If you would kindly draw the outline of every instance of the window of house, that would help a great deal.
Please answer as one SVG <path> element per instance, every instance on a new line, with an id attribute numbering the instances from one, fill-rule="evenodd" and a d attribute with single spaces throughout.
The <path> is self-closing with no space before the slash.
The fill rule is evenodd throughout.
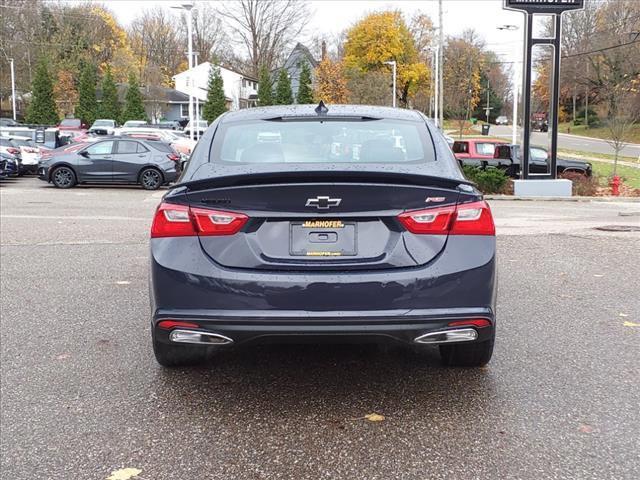
<path id="1" fill-rule="evenodd" d="M 188 104 L 184 104 L 184 103 L 180 105 L 181 107 L 181 117 L 189 117 L 189 108 Z"/>

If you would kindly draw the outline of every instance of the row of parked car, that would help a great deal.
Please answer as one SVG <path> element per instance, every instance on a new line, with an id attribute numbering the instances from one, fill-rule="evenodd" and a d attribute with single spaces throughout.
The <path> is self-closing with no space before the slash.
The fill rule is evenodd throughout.
<path id="1" fill-rule="evenodd" d="M 175 181 L 197 142 L 189 138 L 183 131 L 159 125 L 149 125 L 143 122 L 129 122 L 118 128 L 113 121 L 98 120 L 87 130 L 78 119 L 65 119 L 58 126 L 57 148 L 49 148 L 41 143 L 35 143 L 36 130 L 17 124 L 0 127 L 0 153 L 2 157 L 0 164 L 0 176 L 18 176 L 32 173 L 60 188 L 69 188 L 79 183 L 122 183 L 139 184 L 146 189 L 157 189 L 162 185 Z M 23 134 L 33 134 L 30 138 Z"/>

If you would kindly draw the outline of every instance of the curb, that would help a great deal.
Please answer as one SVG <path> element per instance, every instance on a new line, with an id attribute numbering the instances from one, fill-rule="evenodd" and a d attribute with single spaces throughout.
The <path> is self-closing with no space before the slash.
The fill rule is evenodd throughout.
<path id="1" fill-rule="evenodd" d="M 583 196 L 561 197 L 518 197 L 511 195 L 486 195 L 483 197 L 487 200 L 498 201 L 551 201 L 574 202 L 593 202 L 616 203 L 640 203 L 640 197 L 591 197 Z"/>

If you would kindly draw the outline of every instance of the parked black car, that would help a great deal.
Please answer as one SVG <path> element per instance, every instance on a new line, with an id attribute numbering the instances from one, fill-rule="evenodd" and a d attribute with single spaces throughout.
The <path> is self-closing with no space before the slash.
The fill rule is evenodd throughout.
<path id="1" fill-rule="evenodd" d="M 0 177 L 7 177 L 18 176 L 20 172 L 20 163 L 19 159 L 15 156 L 7 153 L 0 152 Z"/>
<path id="2" fill-rule="evenodd" d="M 180 156 L 168 145 L 162 142 L 137 139 L 121 139 L 114 137 L 85 144 L 78 148 L 71 150 L 64 148 L 52 151 L 38 166 L 39 179 L 52 183 L 58 188 L 69 188 L 78 183 L 118 183 L 139 184 L 149 190 L 154 190 L 165 184 L 175 181 L 179 174 Z"/>
<path id="3" fill-rule="evenodd" d="M 367 106 L 329 106 L 289 105 L 232 111 L 217 118 L 199 141 L 181 178 L 160 203 L 151 228 L 150 261 L 151 330 L 155 355 L 160 365 L 171 366 L 200 362 L 216 347 L 274 341 L 389 341 L 419 347 L 438 345 L 445 365 L 481 366 L 491 359 L 495 335 L 496 261 L 495 227 L 488 204 L 462 173 L 442 134 L 420 111 Z"/>
<path id="4" fill-rule="evenodd" d="M 494 160 L 489 160 L 486 165 L 504 169 L 511 178 L 518 178 L 520 175 L 521 162 L 519 145 L 497 145 L 494 154 Z M 530 157 L 529 172 L 532 174 L 548 174 L 550 169 L 549 156 L 547 150 L 541 147 L 530 147 Z M 557 171 L 557 175 L 567 172 L 573 172 L 582 174 L 588 176 L 592 176 L 592 166 L 590 163 L 578 160 L 565 159 L 557 157 L 556 165 Z"/>

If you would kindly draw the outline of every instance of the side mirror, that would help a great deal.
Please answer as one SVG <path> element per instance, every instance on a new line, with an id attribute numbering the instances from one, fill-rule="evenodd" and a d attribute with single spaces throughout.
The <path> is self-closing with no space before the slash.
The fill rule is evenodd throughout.
<path id="1" fill-rule="evenodd" d="M 85 150 L 78 153 L 78 154 L 86 158 L 89 158 L 90 154 Z"/>

